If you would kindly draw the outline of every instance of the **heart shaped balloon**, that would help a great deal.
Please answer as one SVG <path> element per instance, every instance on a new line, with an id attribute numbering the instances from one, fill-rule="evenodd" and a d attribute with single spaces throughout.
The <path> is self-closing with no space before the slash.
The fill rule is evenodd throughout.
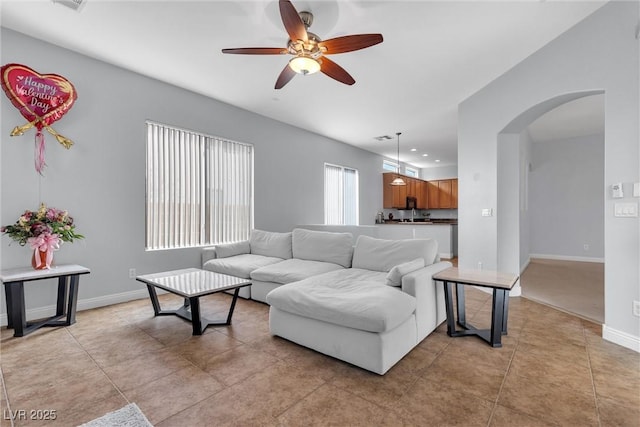
<path id="1" fill-rule="evenodd" d="M 1 84 L 5 93 L 12 103 L 20 112 L 25 119 L 39 130 L 50 125 L 64 116 L 78 98 L 74 86 L 64 77 L 54 74 L 40 74 L 25 65 L 17 64 L 8 64 L 1 67 Z"/>

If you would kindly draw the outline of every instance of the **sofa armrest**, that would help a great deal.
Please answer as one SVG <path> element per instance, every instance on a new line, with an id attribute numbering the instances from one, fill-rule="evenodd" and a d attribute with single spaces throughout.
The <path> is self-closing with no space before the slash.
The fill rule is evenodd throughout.
<path id="1" fill-rule="evenodd" d="M 415 271 L 402 277 L 402 291 L 408 293 L 416 298 L 416 315 L 418 342 L 420 342 L 440 324 L 446 319 L 446 315 L 443 286 L 437 284 L 433 279 L 433 275 L 452 266 L 451 262 L 445 261 L 441 261 Z"/>
<path id="2" fill-rule="evenodd" d="M 208 247 L 202 248 L 201 257 L 201 261 L 202 267 L 208 261 L 217 257 L 215 245 L 211 247 Z"/>

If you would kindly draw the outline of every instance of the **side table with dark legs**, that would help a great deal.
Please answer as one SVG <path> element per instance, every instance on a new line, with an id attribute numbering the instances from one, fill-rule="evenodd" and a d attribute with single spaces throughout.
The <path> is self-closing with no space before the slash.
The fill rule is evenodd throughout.
<path id="1" fill-rule="evenodd" d="M 14 337 L 22 337 L 42 327 L 69 326 L 75 323 L 79 283 L 79 276 L 91 273 L 88 268 L 77 265 L 61 265 L 42 270 L 35 270 L 30 267 L 2 270 L 0 274 L 0 281 L 4 284 L 7 309 L 7 327 L 14 329 Z M 56 314 L 50 317 L 31 322 L 26 321 L 26 313 L 24 289 L 25 285 L 36 286 L 35 281 L 58 278 L 58 284 L 56 308 Z"/>
<path id="2" fill-rule="evenodd" d="M 452 337 L 477 336 L 484 340 L 493 347 L 501 347 L 501 336 L 507 334 L 509 291 L 513 288 L 519 277 L 511 274 L 492 271 L 470 270 L 463 270 L 453 267 L 438 273 L 432 278 L 436 281 L 440 281 L 444 284 L 447 321 L 447 334 Z M 493 293 L 492 302 L 492 310 L 491 329 L 479 329 L 467 323 L 466 318 L 464 286 L 468 285 L 491 288 Z M 453 287 L 455 283 L 457 320 L 456 321 L 453 303 Z M 457 326 L 461 326 L 462 330 L 457 330 Z"/>

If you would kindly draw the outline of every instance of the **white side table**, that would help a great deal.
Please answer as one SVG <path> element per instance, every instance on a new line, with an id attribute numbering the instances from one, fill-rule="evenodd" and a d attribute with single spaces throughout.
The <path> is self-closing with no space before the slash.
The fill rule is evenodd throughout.
<path id="1" fill-rule="evenodd" d="M 14 328 L 14 337 L 22 337 L 44 326 L 69 326 L 75 323 L 75 319 L 80 275 L 91 273 L 88 268 L 78 265 L 60 265 L 39 271 L 29 267 L 4 270 L 0 271 L 0 281 L 4 284 L 7 308 L 8 328 Z M 26 282 L 31 282 L 58 277 L 58 290 L 56 312 L 54 316 L 34 322 L 27 322 L 25 305 L 24 286 Z M 66 320 L 60 320 L 65 316 Z"/>

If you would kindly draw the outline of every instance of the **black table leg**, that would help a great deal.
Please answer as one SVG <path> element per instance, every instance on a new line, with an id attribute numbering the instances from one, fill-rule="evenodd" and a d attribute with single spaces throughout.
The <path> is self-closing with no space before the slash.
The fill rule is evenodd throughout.
<path id="1" fill-rule="evenodd" d="M 505 289 L 504 294 L 503 312 L 502 323 L 502 333 L 503 335 L 507 335 L 508 312 L 509 298 L 509 291 Z"/>
<path id="2" fill-rule="evenodd" d="M 58 290 L 56 310 L 56 316 L 62 316 L 65 312 L 65 305 L 67 297 L 67 276 L 60 276 L 58 279 Z"/>
<path id="3" fill-rule="evenodd" d="M 156 291 L 154 286 L 147 284 L 147 287 L 148 291 L 152 304 L 154 312 L 154 315 L 157 316 L 160 314 L 161 310 L 159 302 Z"/>
<path id="4" fill-rule="evenodd" d="M 238 296 L 240 288 L 236 288 L 234 292 L 234 293 L 230 309 L 227 318 L 226 324 L 229 325 L 231 324 L 231 321 L 234 310 Z"/>
<path id="5" fill-rule="evenodd" d="M 76 316 L 77 304 L 79 285 L 79 275 L 76 274 L 69 277 L 69 289 L 67 309 L 67 316 L 65 326 L 70 326 L 76 322 Z"/>
<path id="6" fill-rule="evenodd" d="M 189 303 L 191 311 L 192 333 L 194 335 L 203 335 L 203 323 L 201 318 L 199 301 L 199 297 L 189 297 Z M 204 327 L 208 326 L 208 322 L 205 322 Z"/>
<path id="7" fill-rule="evenodd" d="M 455 324 L 453 306 L 452 283 L 444 281 L 444 288 L 447 323 L 447 334 L 452 337 L 456 329 Z"/>
<path id="8" fill-rule="evenodd" d="M 501 340 L 504 319 L 503 319 L 505 303 L 505 291 L 501 289 L 494 289 L 493 292 L 492 311 L 491 334 L 491 339 L 490 344 L 494 347 L 502 347 Z"/>
<path id="9" fill-rule="evenodd" d="M 466 323 L 465 297 L 464 285 L 456 283 L 456 288 L 457 322 L 460 326 L 465 327 Z"/>
<path id="10" fill-rule="evenodd" d="M 5 283 L 7 302 L 8 325 L 14 329 L 14 337 L 21 337 L 25 335 L 25 331 L 27 327 L 24 291 L 24 286 L 23 282 L 12 282 L 10 283 Z"/>

